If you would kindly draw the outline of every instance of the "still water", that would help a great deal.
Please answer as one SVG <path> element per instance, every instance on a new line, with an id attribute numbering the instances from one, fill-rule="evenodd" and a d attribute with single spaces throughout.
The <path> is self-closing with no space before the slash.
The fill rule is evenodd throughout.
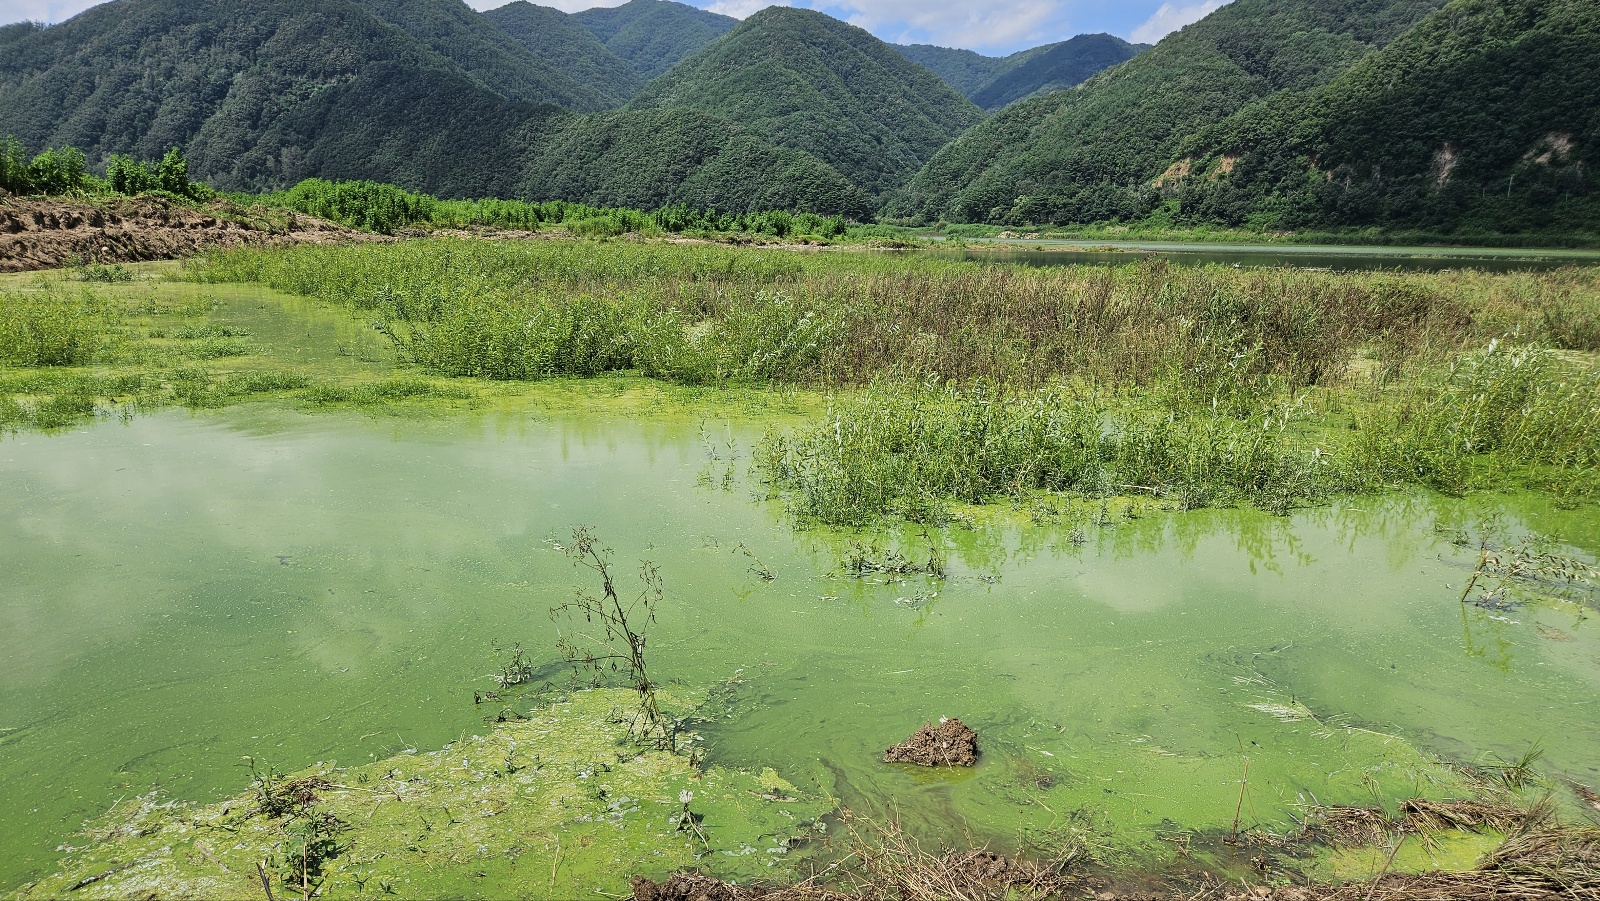
<path id="1" fill-rule="evenodd" d="M 1119 265 L 1146 259 L 1164 259 L 1180 265 L 1230 265 L 1245 268 L 1285 267 L 1332 271 L 1380 271 L 1429 272 L 1464 269 L 1492 272 L 1546 271 L 1571 266 L 1600 266 L 1600 251 L 1538 249 L 1409 247 L 1345 245 L 1210 245 L 1190 243 L 997 239 L 977 241 L 962 247 L 935 247 L 922 252 L 939 257 L 1033 266 L 1082 265 Z"/>
<path id="2" fill-rule="evenodd" d="M 869 583 L 837 574 L 850 536 L 796 529 L 777 506 L 755 496 L 744 466 L 765 425 L 678 405 L 651 412 L 598 400 L 579 412 L 530 403 L 415 419 L 258 406 L 205 415 L 170 412 L 53 435 L 27 434 L 0 442 L 0 886 L 17 884 L 48 865 L 80 821 L 154 785 L 179 798 L 212 799 L 242 790 L 241 756 L 257 755 L 287 770 L 330 758 L 348 763 L 445 743 L 484 727 L 471 698 L 499 663 L 492 648 L 521 642 L 539 660 L 557 661 L 549 610 L 585 582 L 556 547 L 577 524 L 593 526 L 626 568 L 645 558 L 659 564 L 668 591 L 650 647 L 656 674 L 691 688 L 734 682 L 734 713 L 706 730 L 713 762 L 777 769 L 802 788 L 827 789 L 855 808 L 892 809 L 922 833 L 1004 846 L 1067 824 L 1129 857 L 1158 856 L 1174 832 L 1228 830 L 1240 806 L 1245 824 L 1283 824 L 1303 801 L 1364 804 L 1450 790 L 1453 777 L 1435 761 L 1513 759 L 1538 743 L 1545 771 L 1590 783 L 1600 780 L 1600 633 L 1577 609 L 1464 610 L 1457 600 L 1476 553 L 1450 540 L 1490 516 L 1561 539 L 1590 557 L 1600 550 L 1600 515 L 1510 497 L 1461 501 L 1420 496 L 1362 499 L 1279 519 L 1244 511 L 1166 513 L 1037 524 L 998 510 L 926 538 L 916 529 L 869 536 L 914 551 L 939 542 L 950 559 L 947 582 Z M 958 716 L 981 732 L 984 761 L 975 771 L 945 778 L 882 765 L 882 749 L 939 715 Z"/>

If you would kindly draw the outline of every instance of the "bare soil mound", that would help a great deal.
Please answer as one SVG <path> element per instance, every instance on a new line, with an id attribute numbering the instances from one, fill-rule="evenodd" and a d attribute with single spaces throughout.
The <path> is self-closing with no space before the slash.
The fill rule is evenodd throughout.
<path id="1" fill-rule="evenodd" d="M 60 268 L 79 262 L 117 263 L 180 258 L 218 247 L 297 243 L 337 243 L 381 239 L 308 216 L 248 210 L 223 201 L 201 209 L 151 197 L 102 199 L 89 201 L 54 198 L 25 198 L 0 195 L 0 273 Z"/>
<path id="2" fill-rule="evenodd" d="M 927 767 L 940 766 L 972 767 L 977 761 L 978 749 L 976 732 L 955 718 L 941 719 L 938 725 L 926 724 L 903 743 L 885 750 L 884 760 L 888 762 L 905 762 Z"/>

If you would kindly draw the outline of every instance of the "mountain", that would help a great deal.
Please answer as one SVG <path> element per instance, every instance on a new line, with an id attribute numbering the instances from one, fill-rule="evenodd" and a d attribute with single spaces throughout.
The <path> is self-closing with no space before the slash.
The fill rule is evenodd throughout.
<path id="1" fill-rule="evenodd" d="M 922 44 L 910 45 L 892 45 L 893 49 L 910 60 L 927 68 L 969 100 L 992 81 L 995 76 L 1013 64 L 1013 60 L 1028 53 L 1024 51 L 1009 57 L 988 57 L 969 50 Z"/>
<path id="2" fill-rule="evenodd" d="M 1148 47 L 1133 44 L 1108 34 L 1078 35 L 1067 41 L 1030 50 L 1007 59 L 1015 61 L 998 71 L 985 86 L 970 96 L 973 102 L 986 110 L 997 110 L 1013 102 L 1037 94 L 1059 91 L 1078 85 L 1100 71 L 1127 61 Z"/>
<path id="3" fill-rule="evenodd" d="M 767 139 L 708 112 L 680 109 L 646 110 L 598 116 L 570 116 L 539 131 L 518 194 L 529 197 L 566 199 L 602 206 L 622 206 L 649 209 L 672 203 L 733 212 L 792 209 L 869 218 L 875 205 L 842 175 L 807 153 L 773 146 Z"/>
<path id="4" fill-rule="evenodd" d="M 1236 0 L 1125 63 L 1097 74 L 1078 87 L 1013 104 L 940 151 L 888 206 L 891 216 L 931 220 L 1064 223 L 1144 217 L 1160 204 L 1160 195 L 1152 186 L 1184 139 L 1281 90 L 1308 90 L 1330 81 L 1443 5 L 1443 0 Z"/>
<path id="5" fill-rule="evenodd" d="M 589 86 L 586 102 L 573 100 L 571 75 L 554 81 L 543 103 L 533 87 L 555 64 L 520 67 L 535 54 L 528 46 L 450 0 L 120 0 L 49 28 L 28 24 L 0 28 L 0 135 L 15 134 L 27 147 L 77 145 L 97 168 L 114 152 L 155 160 L 172 146 L 185 148 L 193 176 L 231 190 L 275 190 L 305 178 L 374 179 L 446 197 L 517 197 L 641 203 L 692 197 L 739 212 L 769 203 L 822 212 L 868 213 L 862 194 L 829 165 L 715 117 L 681 110 L 642 116 L 581 115 L 554 104 L 558 98 L 582 109 L 606 96 Z M 577 69 L 606 49 L 582 30 L 564 33 L 571 53 L 549 55 Z M 533 8 L 508 10 L 502 22 L 562 24 Z M 550 30 L 528 40 L 552 40 Z"/>
<path id="6" fill-rule="evenodd" d="M 1589 0 L 1457 0 L 1325 86 L 1250 107 L 1196 137 L 1172 164 L 1185 175 L 1164 186 L 1180 221 L 1260 224 L 1280 228 L 1362 226 L 1472 233 L 1509 233 L 1551 230 L 1600 234 L 1600 34 L 1600 6 Z"/>
<path id="7" fill-rule="evenodd" d="M 1110 35 L 1079 35 L 1067 41 L 1029 49 L 1001 58 L 983 56 L 972 51 L 925 45 L 898 45 L 893 48 L 910 60 L 924 66 L 982 108 L 993 111 L 1031 95 L 1067 89 L 1078 84 L 1100 71 L 1123 62 L 1149 48 L 1145 45 L 1134 45 Z"/>
<path id="8" fill-rule="evenodd" d="M 528 118 L 536 104 L 507 97 L 376 12 L 399 13 L 393 4 L 347 0 L 124 0 L 96 7 L 54 27 L 18 26 L 7 29 L 0 61 L 0 133 L 12 133 L 30 147 L 76 145 L 98 166 L 113 152 L 154 159 L 175 145 L 187 149 L 193 174 L 234 190 L 279 186 L 305 168 L 307 146 L 320 140 L 321 130 L 350 130 L 336 111 L 351 110 L 369 122 L 372 116 L 352 100 L 449 98 L 374 124 L 373 134 L 458 159 L 456 169 L 499 166 L 503 155 L 480 123 Z M 564 76 L 551 80 L 548 102 L 573 98 L 577 82 Z M 527 96 L 544 68 L 523 74 L 516 94 Z M 507 58 L 486 52 L 486 74 Z M 432 37 L 440 41 L 454 32 L 438 25 Z M 446 177 L 427 182 L 432 188 L 452 182 Z"/>
<path id="9" fill-rule="evenodd" d="M 662 75 L 682 60 L 696 53 L 734 28 L 739 20 L 668 0 L 631 0 L 621 6 L 610 8 L 595 8 L 573 14 L 571 18 L 588 30 L 614 53 L 647 79 Z"/>
<path id="10" fill-rule="evenodd" d="M 777 145 L 807 152 L 828 163 L 868 193 L 877 194 L 902 184 L 942 147 L 982 118 L 982 112 L 925 68 L 915 64 L 863 30 L 814 11 L 771 6 L 749 17 L 726 35 L 648 85 L 628 106 L 627 110 L 689 108 L 708 111 L 770 138 Z"/>
<path id="11" fill-rule="evenodd" d="M 357 0 L 360 6 L 443 56 L 496 93 L 513 100 L 553 104 L 576 111 L 597 111 L 617 107 L 626 96 L 611 96 L 582 79 L 581 75 L 566 70 L 558 61 L 542 56 L 495 26 L 460 0 Z"/>
<path id="12" fill-rule="evenodd" d="M 640 90 L 647 80 L 629 63 L 618 57 L 593 34 L 572 17 L 555 9 L 517 0 L 509 4 L 483 13 L 483 18 L 496 28 L 515 39 L 526 49 L 541 59 L 552 63 L 563 72 L 605 95 L 609 106 L 620 106 Z"/>

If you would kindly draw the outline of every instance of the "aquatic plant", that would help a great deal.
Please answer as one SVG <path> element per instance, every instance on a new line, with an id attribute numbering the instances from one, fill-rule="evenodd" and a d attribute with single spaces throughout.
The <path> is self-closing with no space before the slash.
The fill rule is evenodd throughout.
<path id="1" fill-rule="evenodd" d="M 117 311 L 100 296 L 88 291 L 72 294 L 52 288 L 43 291 L 14 292 L 0 291 L 0 363 L 27 367 L 80 366 L 91 362 L 109 340 L 109 331 L 118 318 Z"/>
<path id="2" fill-rule="evenodd" d="M 610 550 L 601 546 L 587 527 L 575 528 L 570 544 L 562 549 L 575 565 L 592 570 L 602 582 L 600 595 L 579 590 L 574 601 L 549 609 L 552 620 L 573 619 L 581 613 L 586 624 L 600 623 L 600 635 L 579 634 L 584 644 L 564 635 L 556 644 L 574 668 L 574 674 L 598 689 L 610 673 L 623 672 L 638 697 L 638 714 L 629 730 L 636 739 L 652 741 L 664 749 L 672 750 L 676 740 L 676 726 L 662 712 L 655 683 L 648 672 L 645 654 L 648 627 L 655 622 L 656 610 L 664 595 L 658 567 L 647 561 L 640 565 L 641 592 L 626 605 L 619 597 L 609 565 Z"/>

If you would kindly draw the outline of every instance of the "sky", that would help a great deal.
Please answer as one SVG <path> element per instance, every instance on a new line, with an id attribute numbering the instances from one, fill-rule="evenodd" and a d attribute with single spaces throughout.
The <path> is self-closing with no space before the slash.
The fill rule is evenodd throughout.
<path id="1" fill-rule="evenodd" d="M 1108 32 L 1141 43 L 1151 43 L 1220 7 L 1225 0 L 952 0 L 777 0 L 777 4 L 814 8 L 868 30 L 880 38 L 895 43 L 929 43 L 977 50 L 989 54 L 1004 54 L 1085 33 Z M 0 24 L 26 20 L 59 23 L 101 0 L 0 0 Z M 772 0 L 687 0 L 690 4 L 740 18 L 776 3 Z M 570 12 L 599 5 L 616 7 L 625 0 L 534 0 Z M 474 8 L 487 9 L 502 5 L 507 0 L 466 0 Z"/>

